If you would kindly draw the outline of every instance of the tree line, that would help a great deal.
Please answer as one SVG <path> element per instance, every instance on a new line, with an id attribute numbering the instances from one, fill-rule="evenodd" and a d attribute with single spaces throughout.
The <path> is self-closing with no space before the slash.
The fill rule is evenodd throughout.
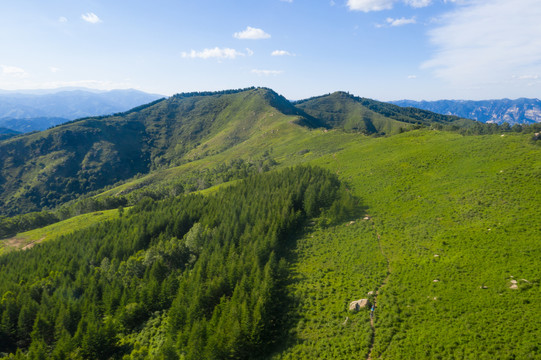
<path id="1" fill-rule="evenodd" d="M 240 359 L 255 358 L 267 354 L 279 343 L 288 325 L 284 310 L 288 297 L 285 286 L 289 267 L 286 258 L 307 219 L 317 217 L 322 224 L 331 224 L 350 218 L 358 210 L 358 201 L 348 193 L 335 175 L 317 168 L 299 167 L 254 176 L 209 196 L 190 194 L 157 201 L 146 197 L 119 218 L 37 246 L 30 251 L 10 253 L 0 257 L 0 350 L 8 359 L 136 359 L 140 358 L 185 359 Z"/>

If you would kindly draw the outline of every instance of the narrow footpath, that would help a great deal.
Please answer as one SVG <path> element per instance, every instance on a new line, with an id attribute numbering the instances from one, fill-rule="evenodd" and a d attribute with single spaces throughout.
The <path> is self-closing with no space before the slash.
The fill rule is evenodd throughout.
<path id="1" fill-rule="evenodd" d="M 372 355 L 374 347 L 375 340 L 376 334 L 375 325 L 375 321 L 377 309 L 377 299 L 379 292 L 387 283 L 391 273 L 390 270 L 390 266 L 388 257 L 384 253 L 381 245 L 380 234 L 376 232 L 379 248 L 381 253 L 386 260 L 387 264 L 387 274 L 379 287 L 378 287 L 374 296 L 373 303 L 374 310 L 375 311 L 371 312 L 370 323 L 372 330 L 372 334 L 370 348 L 367 360 L 372 360 Z"/>

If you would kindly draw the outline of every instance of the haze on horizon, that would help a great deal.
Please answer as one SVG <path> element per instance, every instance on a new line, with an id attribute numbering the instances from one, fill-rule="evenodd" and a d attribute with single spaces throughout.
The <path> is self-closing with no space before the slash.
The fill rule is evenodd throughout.
<path id="1" fill-rule="evenodd" d="M 41 1 L 22 0 L 4 4 L 0 17 L 0 89 L 6 90 L 84 87 L 103 90 L 129 88 L 166 95 L 182 92 L 217 90 L 258 86 L 269 87 L 290 99 L 299 99 L 340 90 L 379 100 L 413 99 L 418 100 L 454 99 L 537 98 L 541 91 L 541 3 L 536 0 L 328 0 L 315 3 L 291 0 L 234 1 L 205 0 L 196 2 L 163 0 L 157 2 L 85 0 L 76 3 L 66 0 Z"/>

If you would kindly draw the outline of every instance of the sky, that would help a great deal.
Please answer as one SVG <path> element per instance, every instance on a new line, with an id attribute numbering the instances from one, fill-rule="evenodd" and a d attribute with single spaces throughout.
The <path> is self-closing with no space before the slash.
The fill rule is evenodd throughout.
<path id="1" fill-rule="evenodd" d="M 9 90 L 84 87 L 105 90 L 130 88 L 169 96 L 179 92 L 212 91 L 259 86 L 269 87 L 292 101 L 338 91 L 347 91 L 355 95 L 384 101 L 404 99 L 422 100 L 457 99 L 539 98 L 541 93 L 541 0 L 145 0 L 18 0 L 2 2 L 0 14 L 0 89 Z"/>

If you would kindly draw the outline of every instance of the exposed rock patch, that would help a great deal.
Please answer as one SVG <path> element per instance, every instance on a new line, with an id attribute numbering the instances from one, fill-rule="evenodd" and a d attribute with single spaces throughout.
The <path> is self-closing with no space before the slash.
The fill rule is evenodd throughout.
<path id="1" fill-rule="evenodd" d="M 368 299 L 358 299 L 360 300 L 352 301 L 349 305 L 349 311 L 357 312 L 358 311 L 363 308 L 365 308 L 369 306 L 369 302 Z"/>

